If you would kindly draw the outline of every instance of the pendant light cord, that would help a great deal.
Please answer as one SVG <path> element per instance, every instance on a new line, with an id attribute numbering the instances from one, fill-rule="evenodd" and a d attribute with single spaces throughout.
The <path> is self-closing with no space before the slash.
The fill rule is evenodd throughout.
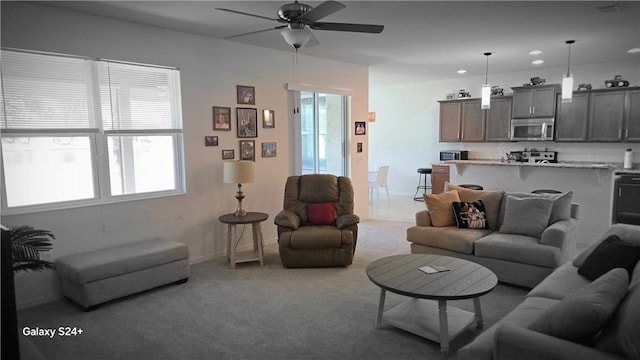
<path id="1" fill-rule="evenodd" d="M 489 56 L 493 54 L 490 52 L 488 52 L 483 54 L 486 56 L 486 63 L 485 80 L 485 84 L 488 84 L 488 66 Z"/>
<path id="2" fill-rule="evenodd" d="M 569 45 L 568 55 L 568 59 L 567 74 L 570 74 L 570 70 L 571 52 L 571 46 L 574 42 L 575 44 L 575 40 L 567 40 L 566 43 L 567 44 Z"/>

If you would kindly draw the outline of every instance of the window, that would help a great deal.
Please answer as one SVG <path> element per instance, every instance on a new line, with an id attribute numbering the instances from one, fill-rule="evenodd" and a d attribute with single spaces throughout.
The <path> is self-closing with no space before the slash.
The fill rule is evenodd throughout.
<path id="1" fill-rule="evenodd" d="M 0 115 L 2 178 L 3 191 L 2 210 L 7 214 L 184 193 L 182 152 L 183 148 L 179 78 L 177 69 L 3 49 L 1 70 L 2 80 L 2 111 Z"/>
<path id="2" fill-rule="evenodd" d="M 301 174 L 311 174 L 315 173 L 345 175 L 345 145 L 344 136 L 347 96 L 305 91 L 300 91 L 301 123 L 300 139 L 301 151 Z"/>

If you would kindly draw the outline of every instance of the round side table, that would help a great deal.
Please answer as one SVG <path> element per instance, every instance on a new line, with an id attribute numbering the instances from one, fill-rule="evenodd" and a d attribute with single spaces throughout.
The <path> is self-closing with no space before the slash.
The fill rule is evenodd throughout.
<path id="1" fill-rule="evenodd" d="M 243 262 L 259 261 L 261 265 L 264 265 L 263 242 L 263 238 L 260 223 L 268 218 L 268 214 L 259 212 L 247 212 L 246 216 L 237 216 L 233 213 L 226 214 L 219 217 L 219 221 L 228 225 L 227 234 L 227 257 L 230 263 L 231 268 L 235 268 L 236 264 Z M 237 241 L 234 245 L 231 240 L 236 238 L 236 224 L 251 224 L 253 236 L 253 251 L 236 252 Z"/>

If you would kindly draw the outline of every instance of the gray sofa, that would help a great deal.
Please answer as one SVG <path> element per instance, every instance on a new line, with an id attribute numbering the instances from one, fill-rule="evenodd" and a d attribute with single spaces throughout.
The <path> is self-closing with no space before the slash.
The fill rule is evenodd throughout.
<path id="1" fill-rule="evenodd" d="M 458 360 L 521 359 L 636 359 L 640 359 L 640 336 L 637 329 L 640 324 L 640 266 L 631 267 L 631 272 L 618 268 L 613 271 L 623 271 L 625 281 L 620 302 L 610 302 L 609 316 L 600 319 L 602 328 L 590 329 L 596 333 L 580 341 L 566 339 L 574 332 L 581 332 L 585 328 L 598 321 L 590 320 L 592 315 L 600 312 L 607 302 L 602 300 L 602 293 L 608 294 L 614 291 L 607 289 L 600 289 L 601 293 L 595 298 L 586 290 L 600 280 L 601 283 L 610 282 L 611 277 L 605 279 L 610 273 L 603 275 L 592 282 L 578 272 L 593 251 L 603 240 L 611 235 L 617 235 L 623 241 L 640 247 L 640 226 L 621 224 L 614 224 L 593 245 L 585 250 L 572 261 L 562 265 L 528 294 L 524 301 L 497 323 L 482 333 L 469 344 L 458 351 Z M 539 326 L 542 318 L 552 317 L 557 322 L 554 336 L 539 330 L 535 331 L 530 328 Z M 565 310 L 559 316 L 552 311 L 560 309 Z"/>
<path id="2" fill-rule="evenodd" d="M 407 229 L 407 239 L 411 244 L 411 253 L 425 253 L 457 257 L 476 262 L 492 270 L 501 282 L 532 288 L 554 271 L 557 267 L 571 259 L 575 254 L 577 222 L 579 206 L 572 203 L 572 192 L 561 194 L 537 194 L 516 192 L 471 190 L 447 183 L 447 190 L 457 192 L 460 201 L 483 200 L 488 228 L 484 229 L 459 228 L 455 225 L 451 226 L 433 226 L 433 215 L 430 208 L 416 213 L 416 225 Z M 536 221 L 534 210 L 513 205 L 518 204 L 514 199 L 549 199 L 552 203 L 551 212 L 539 235 L 527 231 L 519 232 L 519 227 L 525 228 Z"/>

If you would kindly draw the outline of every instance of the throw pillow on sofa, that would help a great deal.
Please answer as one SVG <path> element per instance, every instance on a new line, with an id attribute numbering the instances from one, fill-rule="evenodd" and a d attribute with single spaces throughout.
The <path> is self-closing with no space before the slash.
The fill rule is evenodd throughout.
<path id="1" fill-rule="evenodd" d="M 626 270 L 618 268 L 610 271 L 588 285 L 579 289 L 542 313 L 529 327 L 532 330 L 556 337 L 571 341 L 582 341 L 590 338 L 598 333 L 612 316 L 626 293 L 629 285 L 628 274 Z"/>
<path id="2" fill-rule="evenodd" d="M 550 199 L 540 198 L 519 198 L 508 194 L 505 206 L 505 214 L 504 219 L 499 231 L 502 233 L 506 233 L 533 236 L 539 238 L 542 232 L 547 228 L 553 203 Z"/>
<path id="3" fill-rule="evenodd" d="M 578 273 L 590 280 L 594 280 L 614 268 L 625 268 L 629 274 L 632 274 L 633 270 L 640 259 L 640 246 L 636 246 L 622 240 L 616 235 L 611 235 L 604 240 L 587 256 L 582 264 L 578 269 Z"/>
<path id="4" fill-rule="evenodd" d="M 335 221 L 335 203 L 311 203 L 306 205 L 306 207 L 308 222 L 313 225 L 334 225 Z"/>
<path id="5" fill-rule="evenodd" d="M 452 208 L 452 202 L 460 202 L 459 196 L 457 191 L 449 191 L 437 194 L 429 194 L 427 193 L 423 195 L 426 205 L 430 213 L 433 226 L 436 227 L 453 226 L 456 224 L 454 214 Z"/>
<path id="6" fill-rule="evenodd" d="M 502 190 L 477 190 L 466 188 L 447 182 L 446 181 L 445 186 L 448 190 L 453 190 L 457 191 L 461 202 L 466 202 L 478 200 L 482 201 L 485 208 L 485 212 L 488 226 L 489 229 L 493 230 L 497 230 L 499 221 L 501 203 L 505 192 Z"/>
<path id="7" fill-rule="evenodd" d="M 487 224 L 485 210 L 482 200 L 475 200 L 477 201 L 459 202 L 453 202 L 452 204 L 456 222 L 457 228 L 463 228 L 482 229 L 487 228 Z"/>

